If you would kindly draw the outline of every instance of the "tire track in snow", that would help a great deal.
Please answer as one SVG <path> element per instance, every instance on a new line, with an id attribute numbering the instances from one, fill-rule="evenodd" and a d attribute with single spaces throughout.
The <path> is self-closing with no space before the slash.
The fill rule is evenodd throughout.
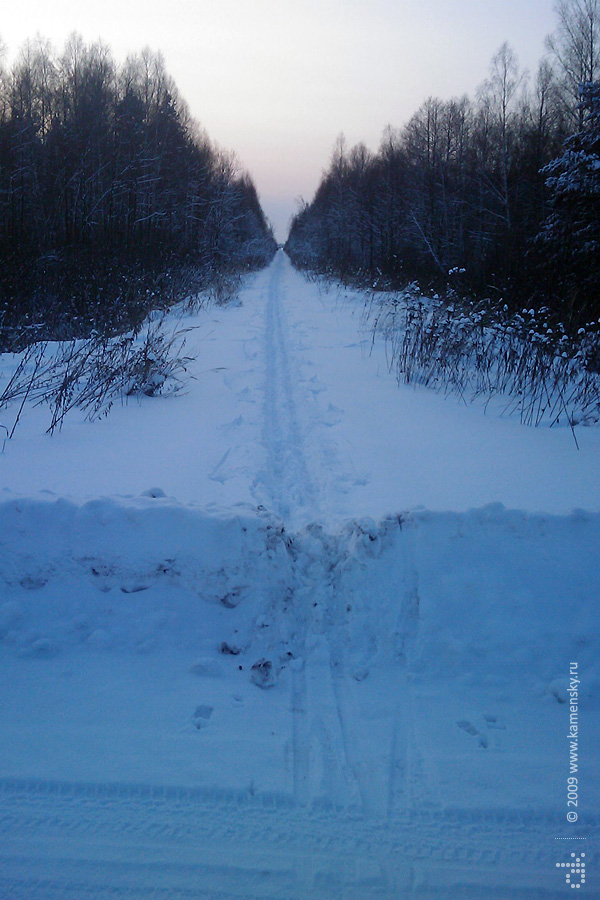
<path id="1" fill-rule="evenodd" d="M 73 900 L 80 897 L 103 900 L 110 896 L 134 900 L 204 900 L 338 900 L 363 897 L 391 900 L 448 896 L 436 892 L 435 885 L 447 885 L 450 876 L 459 897 L 540 896 L 539 873 L 548 872 L 548 887 L 555 886 L 555 845 L 539 838 L 552 832 L 555 813 L 506 810 L 433 810 L 425 807 L 395 812 L 390 819 L 364 817 L 359 810 L 334 808 L 327 804 L 302 807 L 287 795 L 252 795 L 248 792 L 139 785 L 73 783 L 0 778 L 0 900 Z M 590 818 L 585 828 L 593 836 L 598 822 Z M 529 877 L 538 893 L 528 891 Z M 478 893 L 468 893 L 475 883 Z"/>

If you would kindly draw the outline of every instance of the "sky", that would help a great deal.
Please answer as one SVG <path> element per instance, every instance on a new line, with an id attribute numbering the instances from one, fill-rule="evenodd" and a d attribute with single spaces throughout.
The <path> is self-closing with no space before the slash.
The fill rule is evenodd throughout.
<path id="1" fill-rule="evenodd" d="M 556 27 L 552 0 L 294 0 L 103 0 L 102 4 L 77 0 L 22 0 L 6 4 L 0 22 L 0 39 L 6 48 L 6 62 L 13 60 L 23 42 L 41 33 L 59 49 L 73 30 L 89 41 L 104 39 L 118 61 L 146 46 L 163 52 L 167 66 L 191 112 L 218 146 L 235 152 L 242 168 L 250 172 L 278 239 L 283 240 L 299 199 L 311 201 L 339 133 L 344 133 L 350 146 L 360 141 L 376 151 L 385 126 L 401 127 L 429 95 L 445 98 L 473 93 L 488 74 L 491 57 L 502 43 L 508 40 L 523 67 L 534 73 L 544 50 L 544 38 Z"/>

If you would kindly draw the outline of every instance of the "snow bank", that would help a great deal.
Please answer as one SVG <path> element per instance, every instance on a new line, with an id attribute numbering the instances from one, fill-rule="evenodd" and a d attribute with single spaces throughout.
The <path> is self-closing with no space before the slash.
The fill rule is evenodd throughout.
<path id="1" fill-rule="evenodd" d="M 100 651 L 107 646 L 137 649 L 167 642 L 201 647 L 214 609 L 229 611 L 250 644 L 283 657 L 302 657 L 308 642 L 327 632 L 358 681 L 374 667 L 404 658 L 417 679 L 423 674 L 496 685 L 517 669 L 527 681 L 528 689 L 550 684 L 575 660 L 592 675 L 598 640 L 598 590 L 596 562 L 600 556 L 600 514 L 579 511 L 567 516 L 532 515 L 494 505 L 464 513 L 413 512 L 380 520 L 350 520 L 332 535 L 315 523 L 289 535 L 280 520 L 265 510 L 242 506 L 228 512 L 181 504 L 154 491 L 136 499 L 102 499 L 81 503 L 48 496 L 37 499 L 6 495 L 0 504 L 0 637 L 21 654 L 51 655 L 83 642 Z"/>
<path id="2" fill-rule="evenodd" d="M 142 636 L 154 643 L 157 638 L 180 640 L 202 630 L 203 609 L 210 604 L 233 609 L 250 590 L 258 604 L 264 586 L 274 586 L 285 573 L 285 546 L 280 537 L 281 525 L 267 515 L 258 515 L 242 506 L 225 514 L 214 510 L 210 515 L 195 507 L 182 505 L 161 495 L 162 491 L 154 490 L 136 499 L 99 499 L 81 504 L 50 496 L 43 499 L 13 498 L 0 503 L 0 584 L 6 600 L 0 608 L 0 629 L 4 639 L 24 652 L 54 653 L 72 643 L 88 642 L 95 647 L 115 646 L 138 647 Z"/>

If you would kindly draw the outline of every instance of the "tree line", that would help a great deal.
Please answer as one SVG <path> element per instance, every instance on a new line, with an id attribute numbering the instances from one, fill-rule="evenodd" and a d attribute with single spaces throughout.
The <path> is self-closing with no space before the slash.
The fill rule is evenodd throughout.
<path id="1" fill-rule="evenodd" d="M 525 303 L 548 307 L 572 328 L 600 314 L 600 0 L 558 0 L 556 32 L 547 39 L 547 54 L 530 84 L 508 43 L 503 44 L 493 58 L 489 75 L 474 98 L 427 99 L 403 128 L 386 128 L 378 152 L 372 153 L 362 144 L 348 148 L 343 137 L 337 140 L 330 163 L 312 202 L 303 205 L 293 219 L 286 249 L 298 265 L 377 285 L 394 286 L 417 279 L 423 285 L 474 296 L 517 308 Z"/>
<path id="2" fill-rule="evenodd" d="M 79 35 L 72 35 L 59 55 L 44 39 L 26 43 L 10 70 L 0 67 L 0 327 L 5 345 L 10 334 L 25 327 L 49 334 L 87 332 L 92 328 L 117 329 L 141 317 L 156 298 L 171 299 L 201 286 L 216 275 L 265 264 L 276 248 L 251 178 L 239 170 L 234 157 L 215 148 L 190 115 L 160 55 L 147 49 L 118 66 L 104 43 L 86 44 Z"/>

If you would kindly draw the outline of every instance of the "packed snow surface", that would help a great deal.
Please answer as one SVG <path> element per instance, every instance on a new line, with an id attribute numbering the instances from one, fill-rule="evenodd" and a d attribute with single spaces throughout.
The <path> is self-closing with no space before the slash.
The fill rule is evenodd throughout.
<path id="1" fill-rule="evenodd" d="M 579 452 L 567 427 L 528 429 L 497 413 L 418 389 L 397 386 L 387 367 L 383 348 L 361 329 L 362 297 L 308 282 L 279 253 L 268 270 L 252 277 L 234 305 L 172 315 L 173 328 L 195 326 L 188 343 L 198 353 L 185 394 L 132 401 L 93 424 L 72 413 L 60 433 L 46 437 L 48 411 L 28 405 L 0 460 L 4 488 L 0 500 L 0 900 L 78 900 L 84 898 L 291 900 L 530 900 L 578 894 L 595 898 L 600 795 L 593 777 L 598 761 L 600 491 L 598 430 L 578 428 Z M 9 429 L 17 408 L 0 414 Z"/>

